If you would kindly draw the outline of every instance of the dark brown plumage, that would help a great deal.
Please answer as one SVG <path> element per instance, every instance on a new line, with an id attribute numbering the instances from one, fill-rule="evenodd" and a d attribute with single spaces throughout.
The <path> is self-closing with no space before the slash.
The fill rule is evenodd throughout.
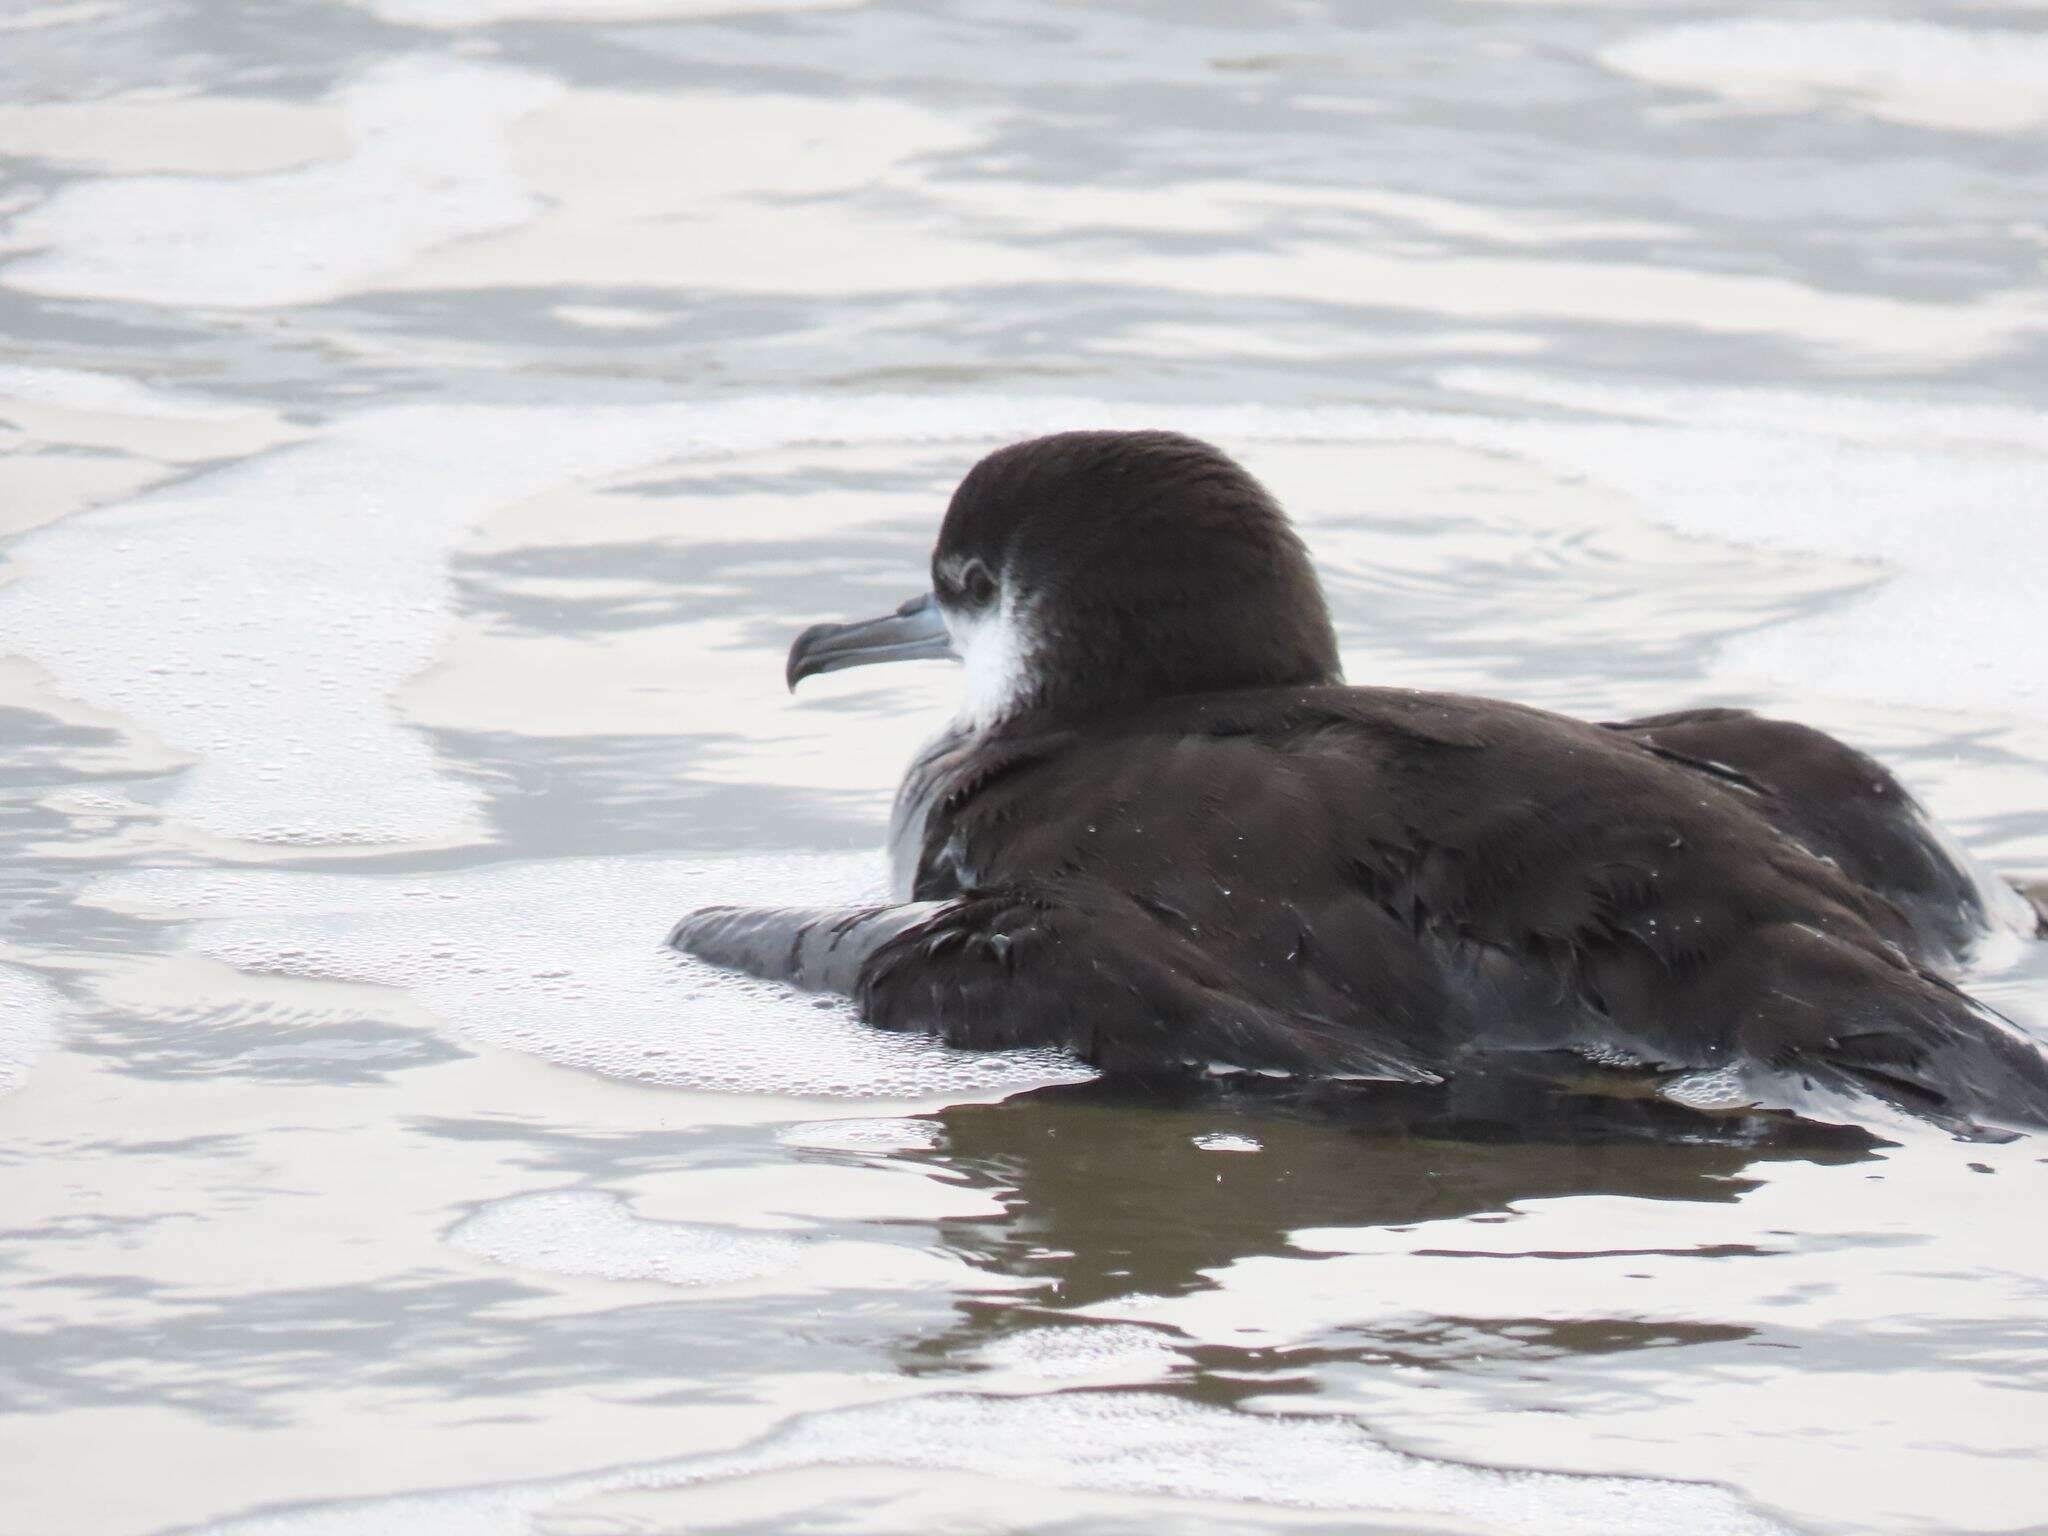
<path id="1" fill-rule="evenodd" d="M 1811 729 L 1718 709 L 1598 726 L 1491 699 L 1341 686 L 1328 617 L 1304 551 L 1265 491 L 1213 448 L 1169 435 L 1086 433 L 1022 443 L 982 461 L 957 492 L 933 556 L 937 603 L 954 645 L 1023 649 L 1020 671 L 999 712 L 955 727 L 914 764 L 897 807 L 901 906 L 849 914 L 709 912 L 684 920 L 675 942 L 701 957 L 852 993 L 869 1021 L 977 1048 L 1057 1044 L 1112 1070 L 1211 1068 L 1423 1080 L 1480 1069 L 1501 1051 L 1568 1050 L 1657 1072 L 1733 1066 L 1875 1096 L 1951 1126 L 2048 1124 L 2048 1068 L 2035 1044 L 1943 978 L 1988 921 L 1983 896 L 1894 778 L 1869 758 Z M 811 646 L 837 644 L 826 626 L 792 652 L 792 678 Z"/>

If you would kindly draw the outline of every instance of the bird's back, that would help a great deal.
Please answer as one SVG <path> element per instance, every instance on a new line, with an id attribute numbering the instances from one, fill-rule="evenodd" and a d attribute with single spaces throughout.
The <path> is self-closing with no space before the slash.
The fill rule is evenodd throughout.
<path id="1" fill-rule="evenodd" d="M 1996 1105 L 2004 1076 L 2041 1076 L 2036 1054 L 1931 972 L 1972 914 L 1959 908 L 1948 926 L 1918 920 L 1863 871 L 1905 867 L 1916 895 L 1963 878 L 1890 845 L 1856 846 L 1863 822 L 1802 803 L 1725 761 L 1729 724 L 1711 760 L 1670 745 L 1671 727 L 1603 728 L 1495 701 L 1381 689 L 1327 687 L 1188 697 L 1082 730 L 1048 729 L 989 742 L 935 781 L 915 894 L 931 899 L 994 890 L 1087 894 L 1101 923 L 1112 910 L 1218 993 L 1327 1027 L 1361 1029 L 1425 1071 L 1447 1070 L 1471 1050 L 1568 1045 L 1675 1067 L 1713 1066 L 1743 1055 L 1922 1101 L 1953 1088 L 1960 1101 Z"/>

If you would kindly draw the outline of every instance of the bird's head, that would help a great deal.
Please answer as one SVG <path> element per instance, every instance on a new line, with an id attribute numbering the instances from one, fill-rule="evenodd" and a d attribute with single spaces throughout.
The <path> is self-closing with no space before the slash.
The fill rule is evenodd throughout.
<path id="1" fill-rule="evenodd" d="M 791 686 L 813 674 L 889 660 L 949 656 L 965 663 L 962 722 L 981 729 L 1027 716 L 1089 717 L 1182 694 L 1339 681 L 1341 675 L 1329 615 L 1307 553 L 1277 503 L 1245 469 L 1208 444 L 1172 432 L 1067 432 L 1011 445 L 987 456 L 968 473 L 951 500 L 931 559 L 932 588 L 884 618 L 855 624 L 812 626 L 792 646 L 786 675 Z"/>

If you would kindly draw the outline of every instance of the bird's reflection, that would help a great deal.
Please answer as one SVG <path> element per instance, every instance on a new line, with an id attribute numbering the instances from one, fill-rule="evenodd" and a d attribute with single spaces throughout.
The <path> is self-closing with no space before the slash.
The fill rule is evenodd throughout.
<path id="1" fill-rule="evenodd" d="M 942 1143 L 921 1157 L 993 1195 L 1004 1209 L 1000 1218 L 947 1222 L 942 1235 L 954 1253 L 1013 1284 L 967 1299 L 955 1328 L 915 1345 L 908 1367 L 943 1368 L 1007 1332 L 1055 1323 L 1092 1304 L 1123 1296 L 1173 1297 L 1214 1284 L 1206 1275 L 1246 1256 L 1311 1253 L 1293 1234 L 1316 1228 L 1400 1227 L 1497 1211 L 1522 1201 L 1589 1194 L 1725 1204 L 1759 1184 L 1774 1161 L 1856 1163 L 1884 1144 L 1868 1132 L 1769 1112 L 1705 1115 L 1647 1093 L 1640 1081 L 1537 1058 L 1436 1086 L 1325 1083 L 1309 1089 L 1262 1080 L 1204 1083 L 1101 1079 L 938 1112 Z M 1667 1327 L 1636 1341 L 1618 1321 L 1597 1338 L 1558 1341 L 1559 1348 L 1611 1350 L 1674 1342 Z"/>

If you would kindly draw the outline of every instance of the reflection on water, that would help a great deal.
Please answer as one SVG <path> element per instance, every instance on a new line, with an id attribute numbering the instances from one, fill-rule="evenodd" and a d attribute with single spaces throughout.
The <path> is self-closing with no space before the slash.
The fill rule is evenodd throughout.
<path id="1" fill-rule="evenodd" d="M 1217 1285 L 1216 1274 L 1244 1257 L 1314 1254 L 1310 1229 L 1382 1227 L 1406 1233 L 1426 1224 L 1510 1211 L 1523 1202 L 1599 1194 L 1665 1201 L 1732 1202 L 1759 1185 L 1779 1159 L 1845 1165 L 1868 1159 L 1878 1143 L 1867 1131 L 1757 1113 L 1709 1117 L 1623 1085 L 1607 1093 L 1506 1064 L 1486 1079 L 1442 1086 L 1217 1089 L 1097 1080 L 939 1112 L 943 1135 L 931 1161 L 997 1197 L 1003 1214 L 943 1225 L 947 1246 L 993 1274 L 1033 1282 L 1028 1289 L 969 1299 L 959 1329 L 918 1343 L 913 1360 L 928 1369 L 948 1370 L 986 1339 L 1128 1297 L 1171 1298 Z M 1190 1353 L 1192 1391 L 1224 1402 L 1277 1390 L 1314 1391 L 1313 1365 L 1336 1358 L 1402 1361 L 1453 1326 L 1442 1322 L 1333 1355 L 1325 1351 L 1209 1348 Z M 1551 1349 L 1599 1352 L 1740 1336 L 1748 1330 L 1709 1324 L 1655 1325 L 1622 1318 L 1557 1325 L 1536 1318 L 1489 1325 L 1542 1338 Z"/>
<path id="2" fill-rule="evenodd" d="M 1504 1066 L 1486 1078 L 1449 1085 L 1339 1085 L 1300 1094 L 1098 1081 L 940 1111 L 943 1140 L 932 1156 L 951 1172 L 998 1193 L 1005 1215 L 986 1239 L 948 1229 L 950 1244 L 996 1272 L 1043 1279 L 1051 1302 L 1069 1310 L 1128 1293 L 1172 1297 L 1209 1283 L 1203 1276 L 1244 1255 L 1298 1252 L 1295 1233 L 1319 1227 L 1399 1227 L 1506 1209 L 1520 1201 L 1599 1193 L 1678 1201 L 1733 1202 L 1782 1158 L 1844 1165 L 1868 1158 L 1878 1141 L 1867 1131 L 1763 1113 L 1707 1116 L 1640 1092 L 1610 1096 Z M 1233 1132 L 1255 1145 L 1256 1154 L 1229 1160 L 1203 1142 Z"/>
<path id="3" fill-rule="evenodd" d="M 2038 1530 L 2048 1506 L 2037 1406 L 2048 1382 L 2043 1150 L 1691 1111 L 1540 1062 L 1444 1089 L 1168 1089 L 1099 1081 L 1064 1059 L 968 1059 L 857 1029 L 841 1007 L 708 977 L 658 946 L 679 910 L 705 900 L 834 901 L 868 889 L 894 777 L 951 706 L 939 664 L 781 688 L 781 651 L 806 623 L 879 611 L 921 587 L 934 523 L 966 464 L 1001 440 L 1068 426 L 1180 426 L 1240 453 L 1296 512 L 1324 573 L 1354 679 L 1493 692 L 1605 719 L 1707 701 L 1793 713 L 1878 750 L 1994 866 L 2048 872 L 2048 672 L 2037 660 L 2048 433 L 2038 7 L 1806 4 L 1779 18 L 1702 4 L 1127 4 L 573 0 L 23 0 L 0 23 L 0 1046 L 0 1525 L 55 1536 L 206 1530 L 585 1536 L 594 1531 L 1500 1532 L 1981 1532 Z M 2029 1028 L 2048 1029 L 2048 948 L 1989 957 L 1975 988 Z"/>

